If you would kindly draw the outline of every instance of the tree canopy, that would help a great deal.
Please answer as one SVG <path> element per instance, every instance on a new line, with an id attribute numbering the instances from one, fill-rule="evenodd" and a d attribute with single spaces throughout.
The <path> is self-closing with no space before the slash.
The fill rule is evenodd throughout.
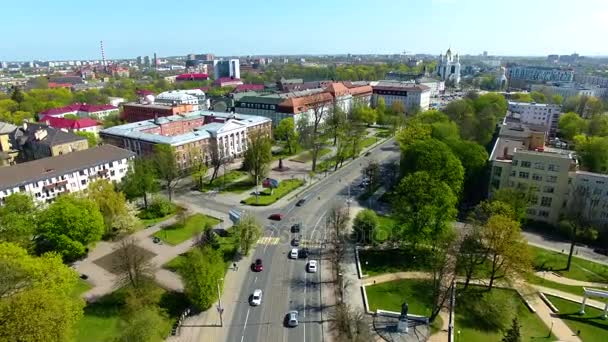
<path id="1" fill-rule="evenodd" d="M 183 279 L 185 284 L 185 292 L 191 302 L 201 310 L 207 310 L 217 299 L 217 289 L 218 283 L 223 276 L 225 271 L 225 264 L 221 252 L 210 247 L 206 246 L 201 249 L 197 248 L 187 254 L 187 260 L 181 273 Z"/>
<path id="2" fill-rule="evenodd" d="M 31 196 L 21 193 L 14 193 L 4 198 L 4 203 L 0 208 L 0 237 L 0 241 L 11 242 L 27 249 L 31 246 L 31 240 L 35 233 L 36 217 L 38 210 Z"/>

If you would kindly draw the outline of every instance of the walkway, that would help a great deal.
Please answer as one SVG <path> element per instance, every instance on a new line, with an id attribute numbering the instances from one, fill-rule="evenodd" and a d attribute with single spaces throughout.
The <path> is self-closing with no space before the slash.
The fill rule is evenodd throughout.
<path id="1" fill-rule="evenodd" d="M 559 283 L 564 285 L 568 285 L 601 288 L 608 288 L 608 283 L 603 283 L 583 281 L 568 278 L 556 275 L 555 273 L 548 271 L 539 271 L 534 274 L 544 279 Z"/>

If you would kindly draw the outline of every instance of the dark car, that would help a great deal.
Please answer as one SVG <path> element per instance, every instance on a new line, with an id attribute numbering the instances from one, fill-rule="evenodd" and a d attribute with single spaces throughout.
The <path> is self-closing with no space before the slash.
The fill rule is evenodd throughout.
<path id="1" fill-rule="evenodd" d="M 291 244 L 292 246 L 296 247 L 300 245 L 300 238 L 298 237 L 292 239 Z"/>
<path id="2" fill-rule="evenodd" d="M 268 217 L 270 220 L 281 221 L 283 219 L 283 215 L 281 214 L 275 213 L 277 214 L 272 214 Z"/>
<path id="3" fill-rule="evenodd" d="M 291 231 L 292 233 L 296 233 L 300 232 L 301 226 L 299 223 L 297 224 L 295 224 L 291 226 Z"/>
<path id="4" fill-rule="evenodd" d="M 364 156 L 370 156 L 371 155 L 371 151 L 367 151 L 369 152 L 366 152 Z"/>
<path id="5" fill-rule="evenodd" d="M 309 249 L 307 248 L 302 248 L 298 250 L 298 258 L 302 258 L 304 259 L 308 257 L 309 253 Z"/>
<path id="6" fill-rule="evenodd" d="M 305 203 L 305 199 L 301 199 L 296 202 L 296 206 L 300 207 L 301 206 Z"/>
<path id="7" fill-rule="evenodd" d="M 255 272 L 259 272 L 263 271 L 263 266 L 262 259 L 256 259 L 254 263 L 252 265 L 252 270 Z"/>

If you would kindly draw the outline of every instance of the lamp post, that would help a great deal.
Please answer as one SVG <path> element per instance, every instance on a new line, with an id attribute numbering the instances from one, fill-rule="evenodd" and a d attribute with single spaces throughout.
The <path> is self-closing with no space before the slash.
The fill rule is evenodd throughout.
<path id="1" fill-rule="evenodd" d="M 554 323 L 554 321 L 552 318 L 551 323 L 551 324 L 549 332 L 547 337 L 550 337 L 551 336 Z"/>
<path id="2" fill-rule="evenodd" d="M 224 279 L 222 278 L 221 278 L 217 280 L 216 285 L 217 283 L 218 301 L 218 305 L 217 309 L 219 314 L 220 320 L 220 327 L 223 327 L 223 310 L 224 310 L 221 303 L 221 298 L 220 283 L 218 283 Z"/>

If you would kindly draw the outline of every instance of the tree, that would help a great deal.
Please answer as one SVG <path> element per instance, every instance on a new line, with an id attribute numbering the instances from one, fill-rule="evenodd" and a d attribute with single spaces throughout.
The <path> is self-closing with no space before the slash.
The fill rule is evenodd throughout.
<path id="1" fill-rule="evenodd" d="M 395 115 L 401 115 L 405 114 L 405 108 L 404 104 L 400 101 L 396 100 L 398 101 L 393 101 L 390 108 L 390 112 L 391 112 Z"/>
<path id="2" fill-rule="evenodd" d="M 20 104 L 25 100 L 25 96 L 19 87 L 14 87 L 13 91 L 11 95 L 11 99 L 19 104 Z"/>
<path id="3" fill-rule="evenodd" d="M 386 107 L 384 97 L 378 97 L 377 100 L 376 104 L 376 108 L 378 115 L 382 115 L 386 113 Z"/>
<path id="4" fill-rule="evenodd" d="M 159 187 L 155 177 L 155 173 L 153 161 L 151 159 L 143 158 L 136 158 L 133 162 L 132 166 L 129 168 L 125 177 L 122 182 L 121 188 L 128 199 L 134 199 L 139 197 L 143 197 L 144 204 L 144 208 L 148 209 L 148 197 L 152 194 L 157 192 Z"/>
<path id="5" fill-rule="evenodd" d="M 396 139 L 399 143 L 402 151 L 405 151 L 410 145 L 419 140 L 425 140 L 431 138 L 432 130 L 432 126 L 428 124 L 423 123 L 417 120 L 411 119 L 407 121 L 405 128 L 399 131 Z"/>
<path id="6" fill-rule="evenodd" d="M 332 109 L 326 119 L 325 124 L 327 132 L 333 139 L 333 145 L 335 146 L 337 142 L 338 137 L 341 133 L 343 126 L 346 122 L 347 118 L 346 114 L 337 103 L 334 103 Z"/>
<path id="7" fill-rule="evenodd" d="M 513 275 L 522 275 L 529 271 L 531 267 L 531 262 L 530 255 L 527 244 L 521 234 L 519 223 L 506 216 L 500 215 L 493 215 L 488 220 L 481 232 L 484 245 L 488 248 L 488 257 L 490 264 L 488 289 L 491 290 L 496 279 L 504 277 L 509 277 Z"/>
<path id="8" fill-rule="evenodd" d="M 198 189 L 202 190 L 204 183 L 204 178 L 206 178 L 209 168 L 205 160 L 205 154 L 202 149 L 195 148 L 191 148 L 188 152 L 189 170 L 188 170 L 192 178 L 196 184 Z"/>
<path id="9" fill-rule="evenodd" d="M 31 241 L 35 231 L 36 217 L 38 210 L 31 197 L 22 193 L 14 193 L 4 198 L 4 203 L 0 208 L 0 241 L 11 242 L 27 249 L 31 246 Z"/>
<path id="10" fill-rule="evenodd" d="M 114 184 L 105 179 L 101 179 L 90 183 L 87 189 L 87 197 L 96 203 L 103 217 L 105 228 L 105 232 L 106 236 L 112 236 L 118 232 L 117 225 L 119 221 L 124 225 L 126 216 L 130 215 L 124 194 L 116 191 Z M 123 225 L 122 229 L 127 229 L 122 233 L 132 231 L 137 227 L 124 227 Z"/>
<path id="11" fill-rule="evenodd" d="M 368 183 L 366 191 L 370 193 L 376 189 L 380 184 L 380 172 L 381 172 L 379 163 L 373 160 L 371 160 L 362 170 L 363 177 L 367 179 Z"/>
<path id="12" fill-rule="evenodd" d="M 99 144 L 99 140 L 96 134 L 91 132 L 81 131 L 76 131 L 75 134 L 79 136 L 84 137 L 87 139 L 89 148 L 91 148 L 96 146 Z"/>
<path id="13" fill-rule="evenodd" d="M 330 329 L 336 332 L 336 341 L 341 342 L 366 342 L 371 340 L 370 330 L 364 314 L 360 311 L 353 310 L 351 307 L 344 303 L 338 303 L 331 312 L 330 315 L 332 324 Z"/>
<path id="14" fill-rule="evenodd" d="M 146 255 L 147 253 L 137 246 L 136 241 L 133 237 L 127 237 L 119 242 L 116 252 L 115 264 L 113 266 L 114 273 L 118 275 L 122 285 L 129 285 L 136 290 L 143 289 L 154 277 L 153 272 L 153 268 L 149 261 L 149 257 Z"/>
<path id="15" fill-rule="evenodd" d="M 295 151 L 295 145 L 298 139 L 297 132 L 295 128 L 295 123 L 293 117 L 289 117 L 284 119 L 280 121 L 277 127 L 274 131 L 275 136 L 277 139 L 285 141 L 285 144 L 288 150 L 288 153 L 291 154 Z"/>
<path id="16" fill-rule="evenodd" d="M 575 136 L 580 134 L 586 130 L 586 124 L 585 120 L 580 117 L 577 113 L 569 112 L 562 115 L 559 120 L 558 124 L 559 132 L 564 138 L 568 140 L 572 140 Z"/>
<path id="17" fill-rule="evenodd" d="M 435 320 L 444 306 L 447 300 L 451 297 L 456 285 L 456 274 L 453 259 L 454 250 L 456 245 L 453 234 L 448 234 L 438 238 L 434 243 L 434 247 L 431 249 L 428 262 L 431 273 L 431 291 L 433 300 L 433 304 L 429 320 L 431 323 Z"/>
<path id="18" fill-rule="evenodd" d="M 37 89 L 48 89 L 48 78 L 43 76 L 41 76 L 33 79 L 32 80 L 32 88 Z"/>
<path id="19" fill-rule="evenodd" d="M 180 273 L 184 282 L 185 290 L 185 294 L 196 307 L 202 311 L 207 310 L 217 299 L 217 289 L 218 283 L 224 275 L 225 269 L 225 264 L 221 252 L 205 245 L 203 248 L 195 248 L 186 255 L 186 261 Z"/>
<path id="20" fill-rule="evenodd" d="M 547 99 L 545 95 L 545 94 L 542 93 L 537 91 L 532 91 L 530 94 L 533 100 L 533 102 L 540 103 L 547 103 Z"/>
<path id="21" fill-rule="evenodd" d="M 78 281 L 78 274 L 68 266 L 64 265 L 60 256 L 53 253 L 46 254 L 40 257 L 35 257 L 28 254 L 26 250 L 12 243 L 0 243 L 0 271 L 2 275 L 0 283 L 0 340 L 5 341 L 45 341 L 58 342 L 71 340 L 75 326 L 82 316 L 84 304 L 83 300 L 72 295 Z"/>
<path id="22" fill-rule="evenodd" d="M 167 315 L 157 307 L 149 305 L 139 309 L 137 312 L 131 312 L 124 314 L 119 323 L 121 335 L 117 338 L 117 342 L 150 342 L 163 341 L 166 333 L 167 321 Z"/>
<path id="23" fill-rule="evenodd" d="M 520 325 L 517 316 L 514 316 L 513 318 L 511 327 L 506 331 L 504 336 L 502 340 L 502 342 L 521 342 Z"/>
<path id="24" fill-rule="evenodd" d="M 406 176 L 395 189 L 392 197 L 394 214 L 399 226 L 399 232 L 404 240 L 411 242 L 415 245 L 422 242 L 434 244 L 440 238 L 452 232 L 451 224 L 455 220 L 457 199 L 452 190 L 446 183 L 432 176 L 427 171 L 417 171 Z"/>
<path id="25" fill-rule="evenodd" d="M 492 195 L 492 203 L 497 202 L 495 201 L 501 202 L 507 205 L 511 208 L 513 216 L 508 216 L 519 223 L 526 217 L 526 211 L 531 203 L 532 195 L 532 188 L 526 189 L 507 187 L 496 190 Z M 504 216 L 507 212 L 502 212 Z"/>
<path id="26" fill-rule="evenodd" d="M 262 234 L 262 229 L 260 224 L 254 216 L 249 214 L 240 218 L 239 222 L 233 226 L 235 233 L 238 238 L 240 249 L 243 255 L 248 255 L 252 247 Z"/>
<path id="27" fill-rule="evenodd" d="M 89 199 L 67 194 L 59 197 L 44 210 L 39 215 L 37 231 L 39 235 L 37 243 L 39 252 L 52 251 L 56 251 L 62 255 L 66 261 L 72 261 L 82 257 L 85 253 L 85 249 L 88 244 L 100 240 L 104 231 L 104 222 L 103 217 L 96 203 Z"/>
<path id="28" fill-rule="evenodd" d="M 464 170 L 461 163 L 446 144 L 435 139 L 428 139 L 426 140 L 416 141 L 410 145 L 402 153 L 401 164 L 402 174 L 408 175 L 417 171 L 424 171 L 449 185 L 455 195 L 459 195 L 462 189 L 464 178 Z"/>
<path id="29" fill-rule="evenodd" d="M 322 93 L 320 94 L 313 95 L 309 107 L 309 111 L 312 115 L 312 135 L 310 140 L 312 151 L 312 172 L 316 171 L 316 167 L 319 153 L 323 146 L 324 145 L 325 137 L 322 136 L 321 132 L 322 128 L 322 124 L 329 109 L 328 107 L 328 103 L 323 97 Z"/>
<path id="30" fill-rule="evenodd" d="M 243 169 L 248 171 L 257 184 L 259 180 L 264 178 L 268 174 L 270 162 L 272 161 L 272 144 L 270 139 L 268 136 L 260 134 L 254 134 L 249 136 L 249 141 L 247 149 L 244 154 L 243 165 Z"/>
<path id="31" fill-rule="evenodd" d="M 465 281 L 464 282 L 463 290 L 467 290 L 470 281 L 487 259 L 489 250 L 483 244 L 480 226 L 472 225 L 466 232 L 460 245 L 457 258 L 457 268 L 464 272 Z"/>
<path id="32" fill-rule="evenodd" d="M 372 210 L 368 209 L 364 209 L 358 213 L 353 222 L 353 232 L 357 241 L 361 243 L 368 244 L 373 242 L 375 230 L 377 229 L 379 223 L 377 214 Z"/>
<path id="33" fill-rule="evenodd" d="M 377 111 L 365 105 L 359 104 L 353 108 L 351 118 L 354 121 L 363 124 L 371 125 L 378 120 L 378 115 Z"/>
<path id="34" fill-rule="evenodd" d="M 558 94 L 553 94 L 551 98 L 551 102 L 554 104 L 561 105 L 563 102 L 563 96 L 562 96 Z"/>
<path id="35" fill-rule="evenodd" d="M 155 145 L 153 159 L 157 176 L 162 180 L 163 180 L 168 193 L 169 202 L 171 201 L 173 191 L 179 180 L 181 175 L 179 167 L 177 164 L 176 159 L 175 150 L 173 146 L 166 144 L 158 144 L 160 145 Z"/>
<path id="36" fill-rule="evenodd" d="M 608 115 L 602 114 L 597 114 L 592 116 L 588 122 L 588 134 L 592 136 L 599 136 L 604 137 L 608 136 Z"/>
<path id="37" fill-rule="evenodd" d="M 569 270 L 571 266 L 571 262 L 577 240 L 582 236 L 593 236 L 597 234 L 592 226 L 597 220 L 597 213 L 600 200 L 597 195 L 592 195 L 588 187 L 579 185 L 580 186 L 571 186 L 570 193 L 571 198 L 569 199 L 564 212 L 564 221 L 560 222 L 561 230 L 567 230 L 570 240 L 570 247 L 566 269 Z"/>
<path id="38" fill-rule="evenodd" d="M 582 135 L 580 135 L 575 137 L 576 150 L 578 154 L 580 162 L 585 169 L 591 172 L 602 173 L 608 173 L 608 137 L 589 137 Z"/>

